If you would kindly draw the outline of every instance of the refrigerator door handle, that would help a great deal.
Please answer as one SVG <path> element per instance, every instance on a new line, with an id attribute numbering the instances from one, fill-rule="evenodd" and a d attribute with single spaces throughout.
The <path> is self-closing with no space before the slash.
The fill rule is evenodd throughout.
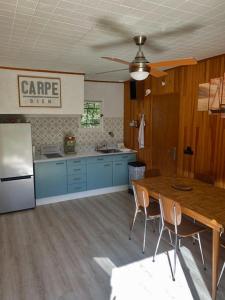
<path id="1" fill-rule="evenodd" d="M 12 181 L 18 180 L 27 179 L 31 178 L 33 175 L 27 175 L 25 176 L 13 177 L 5 178 L 1 178 L 0 180 L 1 182 Z"/>

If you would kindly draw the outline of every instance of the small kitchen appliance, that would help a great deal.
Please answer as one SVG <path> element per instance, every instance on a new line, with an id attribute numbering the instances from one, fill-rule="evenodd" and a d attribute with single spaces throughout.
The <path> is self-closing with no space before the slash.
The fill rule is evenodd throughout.
<path id="1" fill-rule="evenodd" d="M 48 158 L 58 158 L 64 156 L 61 153 L 61 149 L 59 145 L 55 144 L 49 144 L 45 145 L 42 145 L 41 148 L 41 154 L 46 156 Z"/>

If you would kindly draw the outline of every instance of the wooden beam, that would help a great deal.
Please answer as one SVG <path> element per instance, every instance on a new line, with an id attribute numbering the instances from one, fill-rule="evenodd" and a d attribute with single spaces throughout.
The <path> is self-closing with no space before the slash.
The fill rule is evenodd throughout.
<path id="1" fill-rule="evenodd" d="M 64 71 L 53 70 L 45 69 L 36 69 L 24 68 L 12 67 L 4 66 L 0 66 L 0 69 L 9 70 L 21 71 L 34 72 L 52 73 L 62 74 L 71 75 L 85 75 L 85 73 L 74 72 Z"/>

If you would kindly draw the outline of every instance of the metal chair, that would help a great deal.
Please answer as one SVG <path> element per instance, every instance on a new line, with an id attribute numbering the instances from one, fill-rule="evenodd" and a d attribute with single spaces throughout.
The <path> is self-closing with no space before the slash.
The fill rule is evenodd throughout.
<path id="1" fill-rule="evenodd" d="M 177 250 L 179 246 L 179 243 L 182 238 L 191 237 L 198 240 L 202 261 L 204 267 L 205 267 L 205 263 L 203 254 L 202 249 L 200 237 L 200 232 L 201 232 L 207 229 L 202 226 L 192 222 L 187 219 L 182 217 L 181 207 L 180 204 L 168 198 L 159 196 L 160 209 L 162 226 L 156 248 L 155 253 L 153 257 L 153 263 L 155 259 L 161 239 L 163 231 L 166 229 L 167 230 L 175 235 L 175 240 L 173 245 L 174 249 L 174 264 L 173 268 L 171 267 L 172 279 L 175 281 L 176 264 Z M 170 266 L 172 265 L 168 254 Z"/>
<path id="2" fill-rule="evenodd" d="M 144 231 L 143 244 L 142 251 L 144 254 L 145 248 L 146 233 L 147 221 L 154 221 L 159 218 L 160 218 L 160 209 L 159 204 L 155 201 L 150 201 L 147 189 L 139 185 L 138 184 L 137 182 L 133 181 L 132 182 L 133 189 L 134 193 L 135 205 L 135 210 L 133 219 L 131 224 L 130 231 L 129 239 L 131 239 L 131 234 L 133 230 L 134 225 L 138 213 L 142 213 L 145 217 L 144 222 Z"/>
<path id="3" fill-rule="evenodd" d="M 225 268 L 225 263 L 224 261 L 223 266 L 220 273 L 218 281 L 217 286 L 218 287 L 222 276 Z M 221 243 L 221 247 L 225 248 L 225 241 L 222 245 Z"/>

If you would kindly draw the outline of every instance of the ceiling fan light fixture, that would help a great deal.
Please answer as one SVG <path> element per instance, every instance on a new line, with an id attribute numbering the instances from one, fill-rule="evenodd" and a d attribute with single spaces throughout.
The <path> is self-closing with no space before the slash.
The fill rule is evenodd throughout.
<path id="1" fill-rule="evenodd" d="M 149 73 L 147 72 L 138 71 L 130 73 L 130 75 L 134 80 L 139 81 L 145 80 L 149 75 Z"/>
<path id="2" fill-rule="evenodd" d="M 150 72 L 150 67 L 145 63 L 131 63 L 129 67 L 130 76 L 134 79 L 138 81 L 144 80 L 149 76 Z"/>

